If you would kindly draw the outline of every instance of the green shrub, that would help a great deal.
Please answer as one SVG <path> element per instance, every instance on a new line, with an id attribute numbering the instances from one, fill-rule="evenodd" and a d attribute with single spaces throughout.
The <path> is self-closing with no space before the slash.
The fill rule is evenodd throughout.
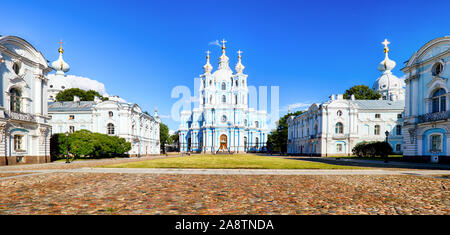
<path id="1" fill-rule="evenodd" d="M 85 130 L 80 130 L 73 133 L 69 134 L 68 138 L 69 146 L 69 153 L 75 156 L 75 158 L 105 158 L 121 156 L 122 157 L 126 156 L 125 153 L 131 150 L 131 144 L 124 139 L 117 136 L 111 136 L 104 134 L 92 132 Z M 67 147 L 67 137 L 62 133 L 52 135 L 51 140 L 50 152 L 53 159 L 63 158 L 65 156 Z"/>
<path id="2" fill-rule="evenodd" d="M 393 153 L 393 150 L 390 144 L 386 142 L 382 141 L 378 141 L 370 142 L 363 141 L 355 145 L 355 146 L 352 150 L 353 154 L 359 157 L 374 157 L 378 156 L 382 157 Z"/>

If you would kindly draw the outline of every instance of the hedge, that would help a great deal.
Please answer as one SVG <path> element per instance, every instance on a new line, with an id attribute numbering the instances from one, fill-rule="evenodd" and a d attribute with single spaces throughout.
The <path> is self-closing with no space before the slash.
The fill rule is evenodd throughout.
<path id="1" fill-rule="evenodd" d="M 76 158 L 107 158 L 120 156 L 124 157 L 126 152 L 131 151 L 131 144 L 124 139 L 117 136 L 111 136 L 104 134 L 92 132 L 85 130 L 80 130 L 69 134 L 68 139 L 69 149 L 69 153 Z M 53 159 L 64 158 L 67 150 L 67 138 L 64 133 L 59 133 L 57 134 L 53 134 L 50 141 L 50 152 Z"/>
<path id="2" fill-rule="evenodd" d="M 378 156 L 382 157 L 387 156 L 393 153 L 393 149 L 391 145 L 389 143 L 382 141 L 378 141 L 368 142 L 364 141 L 355 145 L 355 146 L 352 150 L 353 154 L 359 157 L 374 157 Z"/>

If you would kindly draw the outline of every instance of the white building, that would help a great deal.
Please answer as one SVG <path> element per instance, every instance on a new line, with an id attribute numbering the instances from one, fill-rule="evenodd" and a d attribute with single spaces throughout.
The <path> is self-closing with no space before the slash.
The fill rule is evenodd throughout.
<path id="1" fill-rule="evenodd" d="M 127 153 L 131 156 L 151 155 L 160 153 L 160 135 L 159 130 L 161 122 L 156 111 L 154 116 L 144 113 L 137 104 L 129 103 L 117 96 L 107 96 L 102 84 L 94 80 L 77 76 L 66 75 L 65 73 L 70 69 L 69 65 L 64 61 L 62 56 L 64 51 L 62 47 L 59 47 L 59 59 L 55 61 L 50 66 L 57 72 L 54 74 L 50 74 L 49 84 L 50 84 L 48 99 L 48 112 L 51 117 L 50 124 L 52 127 L 52 133 L 59 133 L 72 132 L 83 129 L 95 132 L 122 137 L 127 141 L 131 143 L 132 149 Z M 80 101 L 78 97 L 74 96 L 74 101 L 60 102 L 55 102 L 56 95 L 61 91 L 71 88 L 79 88 L 85 90 L 91 89 L 96 87 L 100 89 L 94 89 L 102 95 L 106 95 L 109 100 L 103 101 L 97 96 L 94 101 Z"/>
<path id="2" fill-rule="evenodd" d="M 267 118 L 267 114 L 265 110 L 257 110 L 248 107 L 248 98 L 247 75 L 243 73 L 244 67 L 241 62 L 241 51 L 238 51 L 238 62 L 235 67 L 236 72 L 234 73 L 229 66 L 229 59 L 225 53 L 225 41 L 222 41 L 222 54 L 219 59 L 219 66 L 217 70 L 212 73 L 213 68 L 209 61 L 209 51 L 207 57 L 207 62 L 204 66 L 204 74 L 200 75 L 201 81 L 199 89 L 199 101 L 200 107 L 192 110 L 185 110 L 181 112 L 180 117 L 181 121 L 179 129 L 179 138 L 181 151 L 209 152 L 225 151 L 239 152 L 256 151 L 260 150 L 266 145 L 268 128 L 266 122 Z"/>
<path id="3" fill-rule="evenodd" d="M 50 162 L 50 156 L 49 141 L 51 128 L 48 124 L 47 103 L 47 73 L 51 71 L 47 64 L 46 60 L 41 53 L 34 48 L 30 43 L 21 38 L 13 36 L 4 36 L 0 38 L 0 71 L 1 81 L 0 110 L 0 165 L 9 165 L 23 163 L 39 163 Z"/>
<path id="4" fill-rule="evenodd" d="M 406 103 L 403 133 L 404 137 L 404 157 L 410 160 L 421 161 L 446 162 L 450 162 L 450 124 L 449 120 L 450 116 L 449 92 L 450 62 L 450 36 L 440 37 L 427 43 L 423 46 L 406 62 L 402 71 L 407 74 L 406 83 Z"/>
<path id="5" fill-rule="evenodd" d="M 400 154 L 402 150 L 402 114 L 404 110 L 404 94 L 402 81 L 390 72 L 395 66 L 395 62 L 389 59 L 388 54 L 387 41 L 385 41 L 385 58 L 377 68 L 383 73 L 381 77 L 377 79 L 373 86 L 374 90 L 382 94 L 382 100 L 355 100 L 353 95 L 350 100 L 343 99 L 343 95 L 331 96 L 330 100 L 324 103 L 311 105 L 307 111 L 295 117 L 292 116 L 288 121 L 288 153 L 302 155 L 335 156 L 348 155 L 352 154 L 352 148 L 358 143 L 364 141 L 386 141 L 385 131 L 389 131 L 388 141 L 393 148 L 394 152 Z"/>
<path id="6" fill-rule="evenodd" d="M 124 103 L 112 100 L 103 101 L 97 99 L 94 101 L 80 101 L 58 102 L 49 102 L 49 115 L 51 115 L 51 122 L 53 133 L 63 133 L 67 132 L 71 133 L 75 131 L 84 129 L 93 132 L 119 136 L 131 143 L 132 149 L 127 153 L 131 156 L 153 155 L 160 153 L 160 120 L 156 111 L 153 117 L 143 112 L 137 104 Z"/>

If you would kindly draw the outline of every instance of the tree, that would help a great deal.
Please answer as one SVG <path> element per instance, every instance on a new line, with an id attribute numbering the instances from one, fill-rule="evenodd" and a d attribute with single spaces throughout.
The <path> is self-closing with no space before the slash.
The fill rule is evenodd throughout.
<path id="1" fill-rule="evenodd" d="M 364 85 L 356 85 L 345 91 L 343 98 L 346 99 L 350 99 L 352 94 L 353 95 L 354 95 L 356 100 L 379 100 L 377 99 L 381 98 L 381 94 L 369 88 L 368 86 Z"/>
<path id="2" fill-rule="evenodd" d="M 58 93 L 56 97 L 56 101 L 73 101 L 74 97 L 74 96 L 78 96 L 80 99 L 80 101 L 94 101 L 95 97 L 96 96 L 103 100 L 103 101 L 108 100 L 108 97 L 104 97 L 100 95 L 97 91 L 91 90 L 86 91 L 78 88 L 70 88 L 72 89 L 67 89 L 62 91 Z"/>
<path id="3" fill-rule="evenodd" d="M 288 129 L 288 125 L 287 121 L 291 116 L 295 116 L 299 115 L 303 113 L 303 111 L 298 111 L 294 113 L 289 113 L 280 118 L 277 122 L 277 128 L 274 130 L 272 130 L 268 137 L 267 145 L 272 147 L 274 151 L 277 151 L 282 153 L 286 153 L 287 151 Z"/>
<path id="4" fill-rule="evenodd" d="M 165 146 L 168 141 L 169 137 L 169 131 L 168 127 L 164 123 L 160 123 L 160 142 L 162 151 L 165 153 Z"/>

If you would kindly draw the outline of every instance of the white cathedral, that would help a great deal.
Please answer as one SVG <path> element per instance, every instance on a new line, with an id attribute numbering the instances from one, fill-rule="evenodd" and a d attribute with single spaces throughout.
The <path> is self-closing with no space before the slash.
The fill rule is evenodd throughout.
<path id="1" fill-rule="evenodd" d="M 264 110 L 257 110 L 248 107 L 248 98 L 247 75 L 243 73 L 245 67 L 241 62 L 241 50 L 238 51 L 238 61 L 235 67 L 236 72 L 234 73 L 229 66 L 229 59 L 225 53 L 225 39 L 222 42 L 222 54 L 219 59 L 219 67 L 215 72 L 211 73 L 213 68 L 209 61 L 209 50 L 207 53 L 207 61 L 203 68 L 205 73 L 200 75 L 201 81 L 199 89 L 199 107 L 192 110 L 183 110 L 180 115 L 179 140 L 181 152 L 191 151 L 198 152 L 208 152 L 215 153 L 219 151 L 240 153 L 238 152 L 259 151 L 266 145 L 268 129 L 266 122 L 268 113 Z"/>
<path id="2" fill-rule="evenodd" d="M 392 70 L 397 64 L 388 57 L 389 48 L 388 47 L 389 42 L 386 40 L 383 42 L 384 46 L 385 59 L 378 65 L 378 69 L 382 74 L 373 85 L 373 89 L 382 95 L 381 100 L 356 100 L 353 95 L 349 100 L 343 98 L 342 93 L 336 96 L 332 95 L 330 100 L 319 104 L 312 104 L 307 111 L 295 117 L 291 116 L 288 120 L 288 154 L 324 156 L 342 156 L 352 154 L 352 148 L 358 143 L 364 141 L 383 141 L 387 140 L 391 145 L 395 153 L 401 154 L 403 149 L 402 120 L 405 105 L 405 86 L 404 81 L 392 74 Z"/>

